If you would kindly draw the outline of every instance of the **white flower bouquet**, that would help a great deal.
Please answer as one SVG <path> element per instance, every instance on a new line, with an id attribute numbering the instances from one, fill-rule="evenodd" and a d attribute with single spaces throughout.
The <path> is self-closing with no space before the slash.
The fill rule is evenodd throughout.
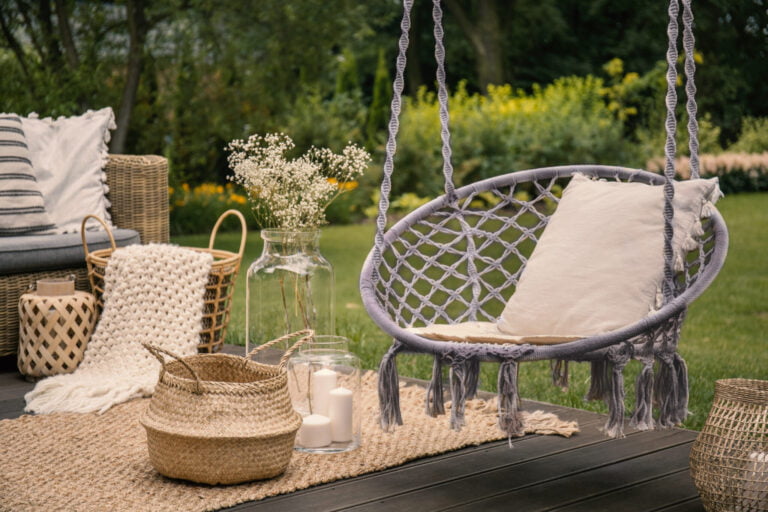
<path id="1" fill-rule="evenodd" d="M 251 202 L 258 222 L 262 228 L 287 230 L 312 229 L 326 223 L 325 211 L 328 205 L 342 193 L 357 186 L 357 179 L 369 165 L 371 157 L 365 150 L 350 142 L 339 155 L 326 148 L 313 147 L 304 155 L 291 159 L 285 156 L 296 146 L 291 138 L 283 133 L 271 133 L 264 136 L 252 135 L 247 141 L 235 140 L 229 144 L 230 154 L 228 161 L 234 175 L 231 180 L 244 186 Z"/>

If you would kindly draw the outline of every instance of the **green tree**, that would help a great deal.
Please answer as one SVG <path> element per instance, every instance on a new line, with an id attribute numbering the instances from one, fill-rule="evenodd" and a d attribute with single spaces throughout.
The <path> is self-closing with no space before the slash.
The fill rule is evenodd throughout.
<path id="1" fill-rule="evenodd" d="M 374 150 L 381 142 L 382 132 L 386 129 L 390 111 L 391 93 L 391 81 L 387 66 L 383 49 L 379 51 L 379 58 L 374 76 L 372 99 L 368 112 L 366 124 L 366 145 L 369 150 Z"/>

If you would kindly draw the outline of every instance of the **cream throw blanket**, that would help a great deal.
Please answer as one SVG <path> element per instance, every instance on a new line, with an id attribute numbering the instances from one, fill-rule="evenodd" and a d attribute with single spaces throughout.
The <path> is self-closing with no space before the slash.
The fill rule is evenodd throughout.
<path id="1" fill-rule="evenodd" d="M 83 361 L 74 373 L 53 376 L 38 382 L 34 389 L 25 396 L 27 412 L 45 413 L 60 412 L 103 412 L 115 405 L 132 399 L 152 395 L 158 379 L 161 364 L 142 346 L 141 342 L 150 342 L 180 355 L 191 355 L 196 352 L 201 326 L 205 288 L 212 261 L 210 254 L 165 244 L 130 245 L 115 251 L 111 257 L 105 275 L 104 309 L 94 333 L 86 348 Z"/>

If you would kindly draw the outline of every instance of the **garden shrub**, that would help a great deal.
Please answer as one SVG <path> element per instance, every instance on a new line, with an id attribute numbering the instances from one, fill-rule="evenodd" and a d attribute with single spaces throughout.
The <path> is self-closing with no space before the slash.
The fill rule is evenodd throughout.
<path id="1" fill-rule="evenodd" d="M 469 94 L 462 83 L 450 99 L 450 117 L 455 183 L 459 185 L 513 171 L 544 166 L 580 163 L 625 164 L 632 156 L 632 145 L 623 137 L 622 122 L 606 103 L 606 89 L 602 80 L 592 76 L 562 78 L 545 87 L 535 86 L 530 94 L 513 90 L 509 85 L 489 87 L 487 95 Z M 438 107 L 436 95 L 423 89 L 413 98 L 406 98 L 402 114 L 395 173 L 393 177 L 393 194 L 412 192 L 424 196 L 442 193 L 442 163 Z"/>
<path id="2" fill-rule="evenodd" d="M 207 233 L 211 232 L 220 215 L 230 209 L 237 209 L 243 214 L 250 229 L 256 229 L 255 221 L 246 197 L 236 192 L 234 184 L 219 185 L 211 183 L 206 183 L 193 187 L 185 183 L 178 187 L 169 187 L 170 215 L 170 230 L 172 235 Z M 234 219 L 229 219 L 221 225 L 220 231 L 236 230 L 240 229 L 239 223 Z"/>
<path id="3" fill-rule="evenodd" d="M 742 120 L 742 124 L 740 136 L 736 143 L 735 143 L 728 148 L 730 152 L 745 153 L 760 153 L 768 151 L 768 118 L 759 118 L 747 117 Z"/>

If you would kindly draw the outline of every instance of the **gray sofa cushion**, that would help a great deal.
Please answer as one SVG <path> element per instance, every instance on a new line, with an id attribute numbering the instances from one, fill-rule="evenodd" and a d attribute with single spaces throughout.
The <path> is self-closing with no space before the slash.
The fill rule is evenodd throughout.
<path id="1" fill-rule="evenodd" d="M 80 233 L 58 235 L 37 235 L 10 237 L 0 237 L 0 274 L 11 274 L 81 267 L 85 266 L 85 256 Z M 140 243 L 140 236 L 137 231 L 126 229 L 114 229 L 112 232 L 118 247 Z M 107 248 L 110 246 L 106 232 L 100 231 L 88 231 L 86 235 L 90 251 Z"/>

